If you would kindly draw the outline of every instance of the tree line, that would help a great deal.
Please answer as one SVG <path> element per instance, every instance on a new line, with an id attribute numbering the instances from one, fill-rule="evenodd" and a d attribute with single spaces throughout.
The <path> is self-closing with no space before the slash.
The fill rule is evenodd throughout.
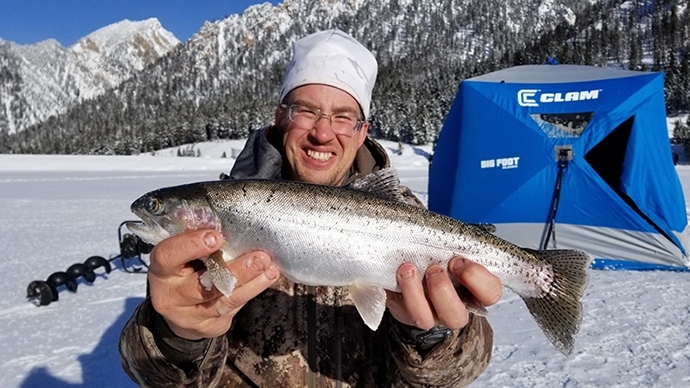
<path id="1" fill-rule="evenodd" d="M 379 73 L 372 100 L 370 131 L 375 137 L 414 144 L 435 142 L 461 80 L 515 65 L 543 63 L 549 57 L 561 63 L 617 67 L 635 70 L 664 72 L 668 115 L 690 111 L 690 38 L 689 0 L 641 1 L 601 0 L 592 4 L 575 0 L 562 2 L 576 11 L 576 22 L 572 25 L 567 19 L 539 25 L 528 11 L 541 2 L 531 0 L 509 1 L 511 7 L 498 0 L 426 0 L 377 2 L 368 0 L 355 12 L 328 13 L 319 1 L 304 1 L 300 8 L 286 11 L 293 22 L 287 29 L 264 24 L 250 31 L 258 39 L 250 40 L 247 32 L 225 35 L 225 54 L 220 57 L 207 54 L 221 49 L 206 41 L 189 42 L 115 89 L 16 134 L 0 133 L 0 153 L 133 154 L 215 139 L 245 138 L 249 132 L 272 123 L 282 76 L 290 57 L 290 42 L 312 31 L 336 27 L 350 33 L 373 51 L 379 63 Z M 509 22 L 522 17 L 519 34 Z"/>

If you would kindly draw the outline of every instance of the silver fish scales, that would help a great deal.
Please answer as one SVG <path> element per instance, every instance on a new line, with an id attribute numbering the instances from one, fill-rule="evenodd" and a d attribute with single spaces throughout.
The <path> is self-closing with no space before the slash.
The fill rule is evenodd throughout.
<path id="1" fill-rule="evenodd" d="M 132 203 L 132 209 L 145 223 L 127 225 L 132 231 L 151 244 L 187 230 L 209 228 L 221 231 L 226 240 L 219 254 L 206 259 L 208 270 L 201 278 L 208 285 L 213 284 L 227 296 L 233 291 L 235 278 L 223 263 L 250 251 L 262 250 L 270 253 L 283 276 L 296 283 L 327 286 L 347 286 L 356 307 L 367 325 L 375 331 L 385 311 L 385 290 L 400 291 L 396 279 L 396 270 L 404 263 L 414 263 L 422 274 L 432 263 L 446 266 L 452 257 L 460 256 L 483 265 L 522 298 L 549 340 L 563 353 L 571 355 L 582 315 L 580 299 L 587 285 L 587 270 L 593 257 L 585 252 L 576 250 L 552 250 L 540 251 L 521 248 L 472 225 L 405 203 L 400 193 L 398 179 L 394 169 L 385 169 L 360 179 L 350 186 L 335 187 L 288 181 L 260 180 L 231 180 L 197 183 L 161 189 L 146 194 Z"/>

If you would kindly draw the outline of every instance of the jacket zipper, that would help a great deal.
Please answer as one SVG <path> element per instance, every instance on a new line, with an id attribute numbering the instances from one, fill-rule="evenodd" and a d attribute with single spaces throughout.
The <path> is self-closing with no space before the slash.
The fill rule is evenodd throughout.
<path id="1" fill-rule="evenodd" d="M 335 299 L 335 321 L 336 325 L 334 351 L 335 349 L 335 357 L 334 355 L 336 369 L 335 373 L 336 383 L 336 388 L 342 388 L 342 336 L 345 330 L 344 319 L 342 312 L 342 288 L 336 288 Z"/>

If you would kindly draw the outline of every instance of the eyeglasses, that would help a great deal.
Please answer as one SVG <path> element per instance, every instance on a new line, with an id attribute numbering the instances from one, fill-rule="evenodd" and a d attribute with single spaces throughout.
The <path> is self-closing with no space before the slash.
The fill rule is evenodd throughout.
<path id="1" fill-rule="evenodd" d="M 348 113 L 324 114 L 318 109 L 313 109 L 300 105 L 293 104 L 289 106 L 285 104 L 279 104 L 282 109 L 289 109 L 289 119 L 293 122 L 305 128 L 314 128 L 323 117 L 328 117 L 331 129 L 335 134 L 340 135 L 351 136 L 360 130 L 364 122 L 357 117 Z"/>

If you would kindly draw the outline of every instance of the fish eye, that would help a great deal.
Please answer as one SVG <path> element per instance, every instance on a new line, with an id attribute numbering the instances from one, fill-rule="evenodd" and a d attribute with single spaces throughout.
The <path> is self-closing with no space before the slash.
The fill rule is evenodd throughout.
<path id="1" fill-rule="evenodd" d="M 152 214 L 157 214 L 161 212 L 162 210 L 161 202 L 156 198 L 154 197 L 149 200 L 147 206 L 147 211 Z"/>

